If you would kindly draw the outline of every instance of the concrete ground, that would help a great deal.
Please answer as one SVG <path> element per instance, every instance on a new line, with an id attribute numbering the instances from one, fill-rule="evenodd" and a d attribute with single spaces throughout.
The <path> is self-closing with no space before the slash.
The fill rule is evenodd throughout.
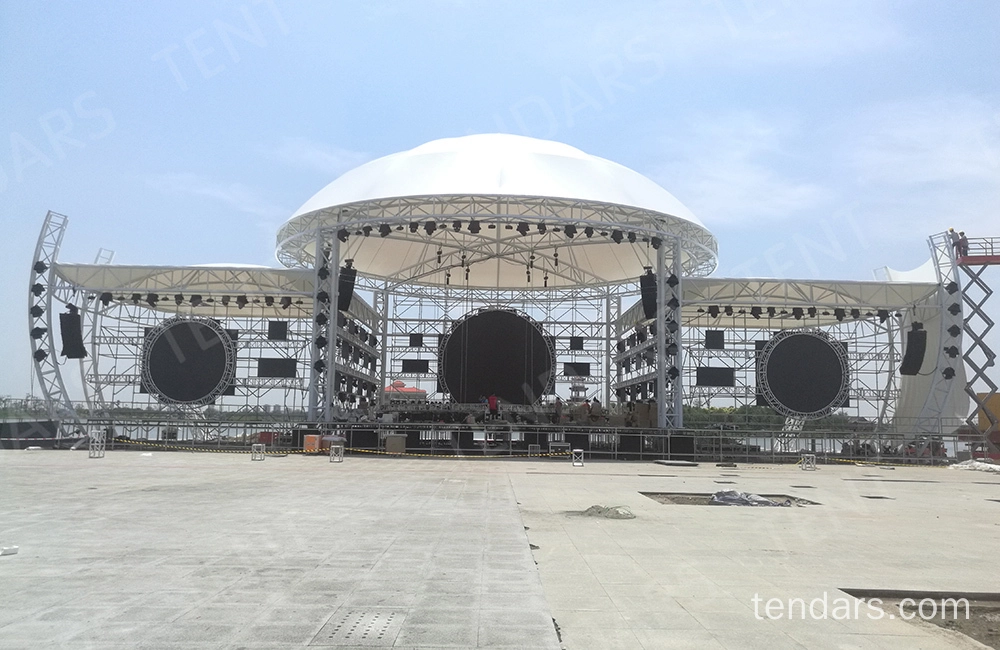
<path id="1" fill-rule="evenodd" d="M 878 621 L 863 606 L 858 617 L 766 616 L 768 599 L 815 601 L 814 612 L 853 600 L 840 589 L 1000 591 L 996 552 L 1000 545 L 1000 476 L 944 469 L 822 466 L 816 472 L 761 466 L 678 468 L 645 463 L 593 462 L 575 468 L 566 460 L 498 460 L 348 457 L 342 465 L 299 455 L 253 462 L 248 455 L 168 452 L 111 452 L 103 459 L 88 459 L 85 451 L 1 451 L 0 456 L 0 546 L 19 546 L 18 554 L 0 557 L 0 648 L 237 648 L 344 647 L 473 648 L 930 648 L 981 647 L 935 627 L 907 622 L 887 610 Z M 641 492 L 711 492 L 726 488 L 800 496 L 823 505 L 798 508 L 753 509 L 661 504 Z M 635 520 L 585 518 L 578 513 L 597 504 L 630 506 Z"/>

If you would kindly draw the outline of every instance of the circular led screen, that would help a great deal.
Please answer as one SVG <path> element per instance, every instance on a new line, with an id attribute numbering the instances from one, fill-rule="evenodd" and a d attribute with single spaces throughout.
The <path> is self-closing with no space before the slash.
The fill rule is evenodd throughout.
<path id="1" fill-rule="evenodd" d="M 215 321 L 177 318 L 169 320 L 147 333 L 144 345 L 142 376 L 143 388 L 165 402 L 184 404 L 206 404 L 212 402 L 229 387 L 235 374 L 235 347 L 228 333 Z"/>
<path id="2" fill-rule="evenodd" d="M 483 397 L 493 394 L 507 403 L 526 405 L 536 402 L 547 389 L 554 364 L 551 351 L 539 325 L 529 318 L 514 311 L 492 309 L 473 313 L 456 322 L 439 351 L 439 375 L 444 388 L 455 401 L 462 403 L 476 403 Z"/>
<path id="3" fill-rule="evenodd" d="M 824 332 L 786 330 L 776 335 L 763 348 L 758 369 L 758 382 L 760 390 L 771 407 L 786 416 L 801 417 L 821 417 L 845 403 L 849 387 L 849 377 L 846 354 L 843 344 L 832 340 Z"/>

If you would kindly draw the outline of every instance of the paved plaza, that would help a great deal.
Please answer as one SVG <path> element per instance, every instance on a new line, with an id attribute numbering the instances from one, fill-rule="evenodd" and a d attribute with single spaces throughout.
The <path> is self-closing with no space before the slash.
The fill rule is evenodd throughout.
<path id="1" fill-rule="evenodd" d="M 341 465 L 298 454 L 252 462 L 247 454 L 110 451 L 104 459 L 89 459 L 85 451 L 1 451 L 0 456 L 0 546 L 19 546 L 18 554 L 0 557 L 0 648 L 230 648 L 353 647 L 438 648 L 926 648 L 983 647 L 936 627 L 888 618 L 827 619 L 767 618 L 753 599 L 845 599 L 844 589 L 986 592 L 1000 591 L 995 550 L 1000 547 L 1000 476 L 938 468 L 829 465 L 809 473 L 790 466 L 670 467 L 649 463 L 593 462 L 574 468 L 566 459 L 492 460 L 350 456 Z M 822 505 L 792 508 L 734 508 L 663 504 L 641 493 L 707 493 L 726 488 L 807 498 Z M 627 505 L 637 517 L 623 520 L 584 517 L 579 513 L 593 505 Z"/>

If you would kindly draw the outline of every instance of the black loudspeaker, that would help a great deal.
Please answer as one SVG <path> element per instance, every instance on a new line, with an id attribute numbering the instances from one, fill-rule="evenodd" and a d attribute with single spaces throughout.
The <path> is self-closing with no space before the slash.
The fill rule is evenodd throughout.
<path id="1" fill-rule="evenodd" d="M 640 281 L 641 299 L 645 318 L 656 318 L 656 313 L 657 293 L 656 276 L 651 273 L 647 273 L 639 277 Z"/>
<path id="2" fill-rule="evenodd" d="M 903 358 L 899 368 L 900 375 L 915 375 L 919 374 L 925 355 L 927 339 L 927 334 L 926 330 L 912 330 L 907 333 L 907 343 Z"/>
<path id="3" fill-rule="evenodd" d="M 82 338 L 82 332 L 81 317 L 77 310 L 69 313 L 60 313 L 60 324 L 62 344 L 62 355 L 70 359 L 80 359 L 88 357 Z"/>
<path id="4" fill-rule="evenodd" d="M 338 310 L 342 312 L 348 312 L 353 296 L 357 270 L 352 267 L 348 268 L 340 268 L 338 295 Z"/>

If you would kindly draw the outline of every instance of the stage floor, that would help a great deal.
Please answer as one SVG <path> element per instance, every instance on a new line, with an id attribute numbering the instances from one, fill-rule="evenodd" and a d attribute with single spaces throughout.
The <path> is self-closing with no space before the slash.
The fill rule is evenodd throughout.
<path id="1" fill-rule="evenodd" d="M 438 459 L 349 456 L 342 465 L 302 454 L 253 462 L 248 455 L 168 452 L 109 452 L 105 459 L 88 459 L 85 451 L 0 451 L 0 546 L 18 545 L 19 553 L 0 558 L 0 647 L 131 648 L 451 647 L 568 648 L 951 648 L 962 642 L 937 627 L 895 619 L 859 620 L 763 620 L 756 617 L 753 598 L 846 598 L 841 589 L 900 589 L 986 592 L 997 589 L 995 548 L 1000 547 L 1000 475 L 921 467 L 886 469 L 839 464 L 808 472 L 785 466 L 667 467 L 650 463 L 594 462 L 575 468 L 566 459 Z M 640 492 L 712 492 L 727 489 L 797 495 L 822 505 L 797 508 L 754 509 L 663 505 Z M 637 516 L 630 520 L 591 519 L 577 514 L 592 505 L 627 505 Z"/>

